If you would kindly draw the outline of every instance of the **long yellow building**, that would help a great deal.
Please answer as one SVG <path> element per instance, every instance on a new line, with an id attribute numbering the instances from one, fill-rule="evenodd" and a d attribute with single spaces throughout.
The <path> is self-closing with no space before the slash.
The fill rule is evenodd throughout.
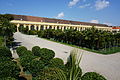
<path id="1" fill-rule="evenodd" d="M 112 31 L 112 27 L 107 26 L 109 25 L 103 24 L 88 23 L 86 22 L 72 21 L 68 20 L 56 19 L 49 18 L 37 17 L 32 16 L 18 15 L 12 15 L 14 18 L 15 19 L 10 22 L 13 23 L 17 26 L 17 31 L 19 31 L 18 29 L 19 27 L 23 27 L 23 26 L 29 29 L 30 30 L 40 30 L 51 29 L 55 29 L 55 30 L 59 29 L 63 30 L 70 29 L 75 29 L 79 31 L 89 29 L 93 27 L 93 26 L 98 29 L 100 30 L 111 31 Z"/>

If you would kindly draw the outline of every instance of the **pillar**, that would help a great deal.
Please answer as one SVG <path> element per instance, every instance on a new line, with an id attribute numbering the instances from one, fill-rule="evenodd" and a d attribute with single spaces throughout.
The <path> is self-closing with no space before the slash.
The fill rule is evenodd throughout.
<path id="1" fill-rule="evenodd" d="M 32 29 L 30 28 L 31 26 L 29 23 L 28 28 L 28 30 Z"/>
<path id="2" fill-rule="evenodd" d="M 22 25 L 25 27 L 23 28 L 26 28 L 26 24 Z"/>
<path id="3" fill-rule="evenodd" d="M 17 24 L 17 32 L 19 32 L 19 28 L 20 24 Z"/>
<path id="4" fill-rule="evenodd" d="M 38 32 L 41 28 L 41 25 L 38 25 Z"/>
<path id="5" fill-rule="evenodd" d="M 34 30 L 37 30 L 37 25 L 34 25 Z"/>

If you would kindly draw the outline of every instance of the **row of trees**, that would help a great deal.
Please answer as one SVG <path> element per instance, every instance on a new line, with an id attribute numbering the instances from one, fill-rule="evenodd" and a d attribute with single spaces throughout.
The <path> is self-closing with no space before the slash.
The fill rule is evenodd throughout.
<path id="1" fill-rule="evenodd" d="M 63 31 L 59 30 L 49 30 L 51 29 L 47 30 L 41 31 L 38 32 L 38 36 L 41 37 L 49 39 L 52 38 L 53 40 L 62 42 L 75 45 L 88 48 L 97 50 L 106 48 L 117 47 L 120 45 L 120 33 L 116 34 L 114 34 L 111 32 L 110 32 L 99 30 L 93 27 L 94 28 L 92 28 L 88 30 L 81 31 L 73 30 L 67 30 Z"/>
<path id="2" fill-rule="evenodd" d="M 1 35 L 4 39 L 4 46 L 7 46 L 11 45 L 13 40 L 14 40 L 13 37 L 13 32 L 15 32 L 15 25 L 9 22 L 14 19 L 13 18 L 11 15 L 7 14 L 0 14 L 0 37 Z"/>
<path id="3" fill-rule="evenodd" d="M 47 30 L 35 31 L 29 30 L 26 28 L 22 28 L 20 29 L 22 33 L 33 35 L 34 34 L 39 36 L 40 37 L 50 39 L 61 42 L 70 44 L 82 47 L 88 48 L 94 50 L 101 50 L 105 51 L 107 50 L 111 50 L 111 48 L 117 48 L 120 47 L 120 33 L 114 33 L 106 31 L 95 29 L 97 28 L 92 27 L 91 29 L 83 30 L 84 31 L 79 31 L 71 29 L 62 31 L 62 30 L 46 29 Z M 114 50 L 116 49 L 112 49 Z"/>
<path id="4" fill-rule="evenodd" d="M 67 62 L 65 65 L 62 59 L 58 58 L 54 58 L 55 56 L 55 52 L 49 49 L 45 48 L 41 48 L 37 46 L 34 46 L 32 49 L 32 51 L 28 50 L 27 49 L 26 47 L 22 46 L 17 48 L 17 52 L 20 58 L 12 60 L 12 58 L 11 53 L 8 48 L 2 47 L 0 47 L 0 75 L 0 80 L 14 80 L 18 79 L 18 80 L 22 78 L 23 79 L 24 77 L 24 80 L 106 80 L 103 76 L 95 72 L 88 72 L 83 75 L 82 74 L 82 70 L 79 65 L 80 65 L 80 61 L 82 57 L 77 57 L 77 50 L 75 50 L 71 51 L 70 57 L 69 57 Z"/>

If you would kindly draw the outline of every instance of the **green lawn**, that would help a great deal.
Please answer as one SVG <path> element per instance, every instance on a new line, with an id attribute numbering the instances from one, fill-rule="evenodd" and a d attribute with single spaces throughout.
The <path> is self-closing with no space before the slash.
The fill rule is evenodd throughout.
<path id="1" fill-rule="evenodd" d="M 88 48 L 84 48 L 74 45 L 70 44 L 57 41 L 53 40 L 54 39 L 50 39 L 42 38 L 44 39 L 55 42 L 66 45 L 77 48 L 82 49 L 88 51 L 95 52 L 96 53 L 108 55 L 109 54 L 113 54 L 119 52 L 120 52 L 120 47 L 115 47 L 105 49 L 107 50 L 102 49 L 104 50 L 93 50 Z"/>

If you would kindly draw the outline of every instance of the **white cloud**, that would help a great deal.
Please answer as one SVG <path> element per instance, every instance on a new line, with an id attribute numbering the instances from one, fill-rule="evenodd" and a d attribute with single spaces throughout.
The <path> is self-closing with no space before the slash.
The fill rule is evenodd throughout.
<path id="1" fill-rule="evenodd" d="M 110 2 L 105 0 L 97 0 L 95 4 L 95 6 L 96 10 L 100 10 L 105 8 L 109 6 Z"/>
<path id="2" fill-rule="evenodd" d="M 71 7 L 77 4 L 80 0 L 73 0 L 69 2 L 68 6 Z"/>
<path id="3" fill-rule="evenodd" d="M 90 4 L 87 4 L 79 6 L 79 8 L 85 8 L 90 6 L 92 4 L 88 3 Z"/>
<path id="4" fill-rule="evenodd" d="M 97 20 L 92 20 L 89 22 L 94 23 L 99 23 L 99 21 Z"/>
<path id="5" fill-rule="evenodd" d="M 107 24 L 108 26 L 112 26 L 114 24 L 107 22 L 106 22 L 102 24 Z"/>
<path id="6" fill-rule="evenodd" d="M 62 12 L 58 14 L 56 18 L 63 18 L 64 17 L 64 13 Z"/>

